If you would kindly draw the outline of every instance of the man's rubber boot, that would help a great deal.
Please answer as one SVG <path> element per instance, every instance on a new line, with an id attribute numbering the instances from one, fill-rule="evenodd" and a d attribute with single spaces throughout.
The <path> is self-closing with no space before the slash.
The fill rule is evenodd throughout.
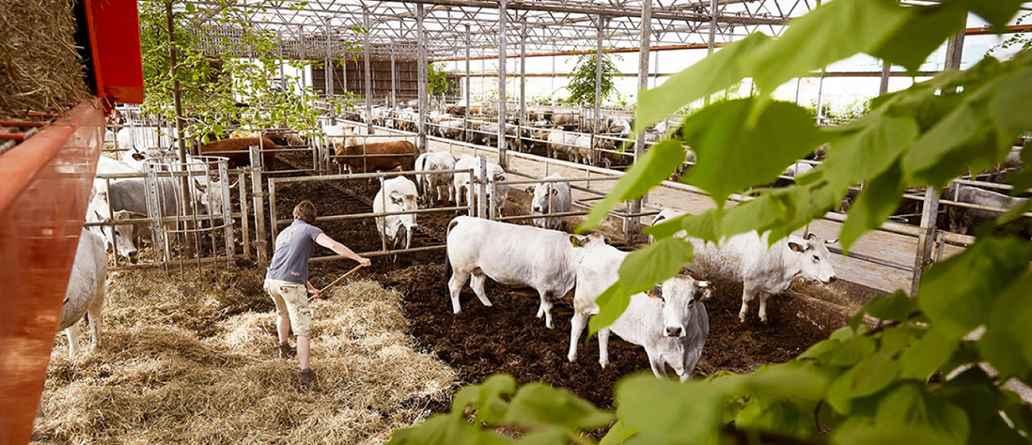
<path id="1" fill-rule="evenodd" d="M 302 388 L 309 388 L 313 384 L 314 380 L 314 372 L 311 368 L 307 368 L 300 371 L 300 383 Z"/>
<path id="2" fill-rule="evenodd" d="M 284 359 L 288 359 L 293 358 L 295 354 L 295 350 L 286 343 L 284 343 L 279 345 L 279 358 Z"/>

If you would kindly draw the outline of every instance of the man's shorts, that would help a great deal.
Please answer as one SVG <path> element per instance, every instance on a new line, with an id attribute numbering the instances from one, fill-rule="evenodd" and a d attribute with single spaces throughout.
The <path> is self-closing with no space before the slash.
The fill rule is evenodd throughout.
<path id="1" fill-rule="evenodd" d="M 264 283 L 264 289 L 274 300 L 278 315 L 288 315 L 291 325 L 291 329 L 296 336 L 308 336 L 312 318 L 312 312 L 309 306 L 306 285 L 267 278 Z"/>

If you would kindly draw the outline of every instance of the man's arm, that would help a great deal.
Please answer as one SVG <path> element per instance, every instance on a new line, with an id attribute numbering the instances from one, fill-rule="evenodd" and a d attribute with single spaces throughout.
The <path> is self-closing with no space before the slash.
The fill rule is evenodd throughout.
<path id="1" fill-rule="evenodd" d="M 320 233 L 316 238 L 316 243 L 333 251 L 339 255 L 349 258 L 357 262 L 364 267 L 368 267 L 371 263 L 369 259 L 356 254 L 346 246 L 332 239 L 324 233 Z"/>
<path id="2" fill-rule="evenodd" d="M 321 294 L 320 290 L 316 287 L 309 281 L 306 282 L 306 283 L 308 290 L 309 294 L 310 294 L 315 298 L 321 298 Z"/>

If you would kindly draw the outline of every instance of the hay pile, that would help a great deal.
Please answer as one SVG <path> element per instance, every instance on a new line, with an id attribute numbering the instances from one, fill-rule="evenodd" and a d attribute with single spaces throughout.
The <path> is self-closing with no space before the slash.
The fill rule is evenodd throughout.
<path id="1" fill-rule="evenodd" d="M 84 80 L 84 69 L 75 45 L 74 36 L 76 24 L 73 14 L 73 0 L 0 0 L 0 110 L 11 111 L 21 110 L 54 111 L 87 97 L 88 93 Z"/>
<path id="2" fill-rule="evenodd" d="M 314 302 L 313 352 L 316 386 L 308 392 L 298 391 L 296 361 L 276 359 L 275 318 L 271 302 L 261 290 L 261 277 L 254 272 L 208 272 L 180 279 L 174 274 L 166 280 L 161 272 L 112 274 L 102 347 L 73 361 L 66 360 L 63 336 L 54 347 L 60 354 L 50 365 L 43 400 L 34 435 L 35 441 L 63 443 L 384 443 L 392 430 L 415 422 L 428 414 L 427 405 L 447 399 L 456 377 L 453 371 L 430 355 L 416 352 L 406 332 L 407 322 L 400 309 L 400 293 L 385 290 L 373 281 L 361 281 L 333 289 L 330 300 Z"/>

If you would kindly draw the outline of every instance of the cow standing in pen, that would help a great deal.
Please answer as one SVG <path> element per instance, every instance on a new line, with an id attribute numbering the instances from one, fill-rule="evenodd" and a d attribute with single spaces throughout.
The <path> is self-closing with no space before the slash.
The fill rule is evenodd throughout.
<path id="1" fill-rule="evenodd" d="M 461 172 L 454 174 L 453 179 L 456 196 L 456 203 L 462 205 L 467 203 L 467 196 L 471 193 L 475 200 L 479 196 L 477 190 L 480 184 L 486 182 L 487 203 L 485 205 L 489 211 L 496 215 L 501 215 L 508 195 L 509 186 L 504 184 L 498 184 L 506 179 L 506 172 L 496 163 L 480 158 L 476 158 L 469 156 L 462 156 L 456 162 L 454 168 L 458 170 L 473 170 L 472 179 L 470 174 Z M 481 166 L 482 162 L 487 164 L 483 166 L 487 174 L 486 178 L 482 177 Z M 493 201 L 495 206 L 492 210 L 487 204 Z"/>
<path id="2" fill-rule="evenodd" d="M 390 141 L 377 143 L 342 146 L 338 145 L 335 149 L 335 162 L 346 168 L 352 173 L 360 173 L 397 170 L 410 171 L 414 169 L 415 161 L 420 153 L 412 142 L 406 141 Z"/>
<path id="3" fill-rule="evenodd" d="M 417 188 L 421 190 L 421 195 L 431 207 L 444 200 L 455 202 L 454 174 L 446 171 L 455 169 L 455 160 L 450 153 L 443 152 L 428 152 L 417 157 L 415 164 L 415 172 L 436 172 L 416 176 Z"/>
<path id="4" fill-rule="evenodd" d="M 949 186 L 944 194 L 944 199 L 986 207 L 1000 209 L 1004 211 L 1023 205 L 1027 202 L 1028 198 L 1014 197 L 1001 193 L 972 186 L 953 183 Z M 973 230 L 977 224 L 997 218 L 1001 212 L 995 212 L 981 209 L 947 206 L 946 210 L 950 231 L 962 234 L 974 234 Z M 1022 232 L 1025 237 L 1029 236 L 1027 226 Z M 1021 217 L 1018 224 L 1024 224 L 1025 220 Z"/>
<path id="5" fill-rule="evenodd" d="M 605 244 L 601 235 L 577 236 L 557 231 L 493 221 L 465 216 L 461 216 L 452 220 L 448 225 L 447 246 L 448 264 L 453 272 L 449 281 L 449 295 L 454 313 L 458 314 L 461 310 L 459 297 L 463 287 L 471 279 L 470 286 L 483 305 L 492 306 L 483 287 L 487 278 L 508 286 L 528 286 L 539 292 L 540 303 L 537 318 L 544 317 L 547 328 L 553 328 L 551 309 L 554 301 L 562 299 L 574 286 L 577 268 L 587 247 Z"/>
<path id="6" fill-rule="evenodd" d="M 770 296 L 784 292 L 796 278 L 828 284 L 836 280 L 836 274 L 826 244 L 832 244 L 811 233 L 801 236 L 791 235 L 772 244 L 768 243 L 769 233 L 760 234 L 755 231 L 736 235 L 722 240 L 718 245 L 686 236 L 683 231 L 674 235 L 684 237 L 692 243 L 695 251 L 695 262 L 702 261 L 719 266 L 722 272 L 731 275 L 743 282 L 742 303 L 739 314 L 740 321 L 745 323 L 749 302 L 759 297 L 759 317 L 762 322 L 767 322 L 767 301 Z M 666 218 L 663 214 L 673 217 L 680 213 L 664 210 L 652 223 L 657 224 Z"/>
<path id="7" fill-rule="evenodd" d="M 526 190 L 532 195 L 531 206 L 532 215 L 541 216 L 571 211 L 572 199 L 570 185 L 566 182 L 544 182 Z M 540 217 L 533 220 L 534 225 L 545 229 L 560 229 L 563 220 L 559 217 Z M 545 180 L 563 180 L 562 176 L 555 174 L 545 177 Z"/>
<path id="8" fill-rule="evenodd" d="M 267 136 L 260 137 L 251 137 L 231 138 L 211 142 L 199 147 L 199 156 L 217 156 L 229 158 L 227 165 L 229 169 L 251 166 L 251 162 L 249 150 L 251 146 L 260 147 L 262 167 L 266 168 L 275 158 L 275 152 L 265 150 L 279 150 L 284 148 Z"/>
<path id="9" fill-rule="evenodd" d="M 64 332 L 68 341 L 69 357 L 73 357 L 77 354 L 79 328 L 77 323 L 87 315 L 92 335 L 91 350 L 99 346 L 102 326 L 102 311 L 105 300 L 107 261 L 103 239 L 98 235 L 84 228 L 80 234 L 72 268 L 63 302 L 61 318 L 58 330 Z"/>
<path id="10" fill-rule="evenodd" d="M 667 365 L 673 369 L 682 381 L 688 379 L 701 356 L 709 328 L 708 314 L 703 303 L 711 294 L 710 283 L 683 276 L 667 279 L 647 293 L 632 294 L 628 307 L 609 327 L 599 330 L 599 363 L 604 369 L 608 363 L 608 339 L 611 331 L 630 343 L 644 347 L 654 374 L 658 377 L 665 377 Z M 571 321 L 570 345 L 567 359 L 571 362 L 576 362 L 578 342 L 590 316 L 598 314 L 597 298 L 618 279 L 620 266 L 628 254 L 611 246 L 603 245 L 589 249 L 577 269 L 574 303 L 574 315 Z"/>
<path id="11" fill-rule="evenodd" d="M 373 200 L 373 213 L 413 211 L 418 209 L 418 194 L 415 183 L 403 176 L 399 176 L 383 181 L 383 189 L 378 191 Z M 408 249 L 411 245 L 412 235 L 417 226 L 415 214 L 405 214 L 376 217 L 375 222 L 378 233 L 386 238 L 388 245 L 391 249 L 397 249 L 404 238 L 404 248 Z"/>

